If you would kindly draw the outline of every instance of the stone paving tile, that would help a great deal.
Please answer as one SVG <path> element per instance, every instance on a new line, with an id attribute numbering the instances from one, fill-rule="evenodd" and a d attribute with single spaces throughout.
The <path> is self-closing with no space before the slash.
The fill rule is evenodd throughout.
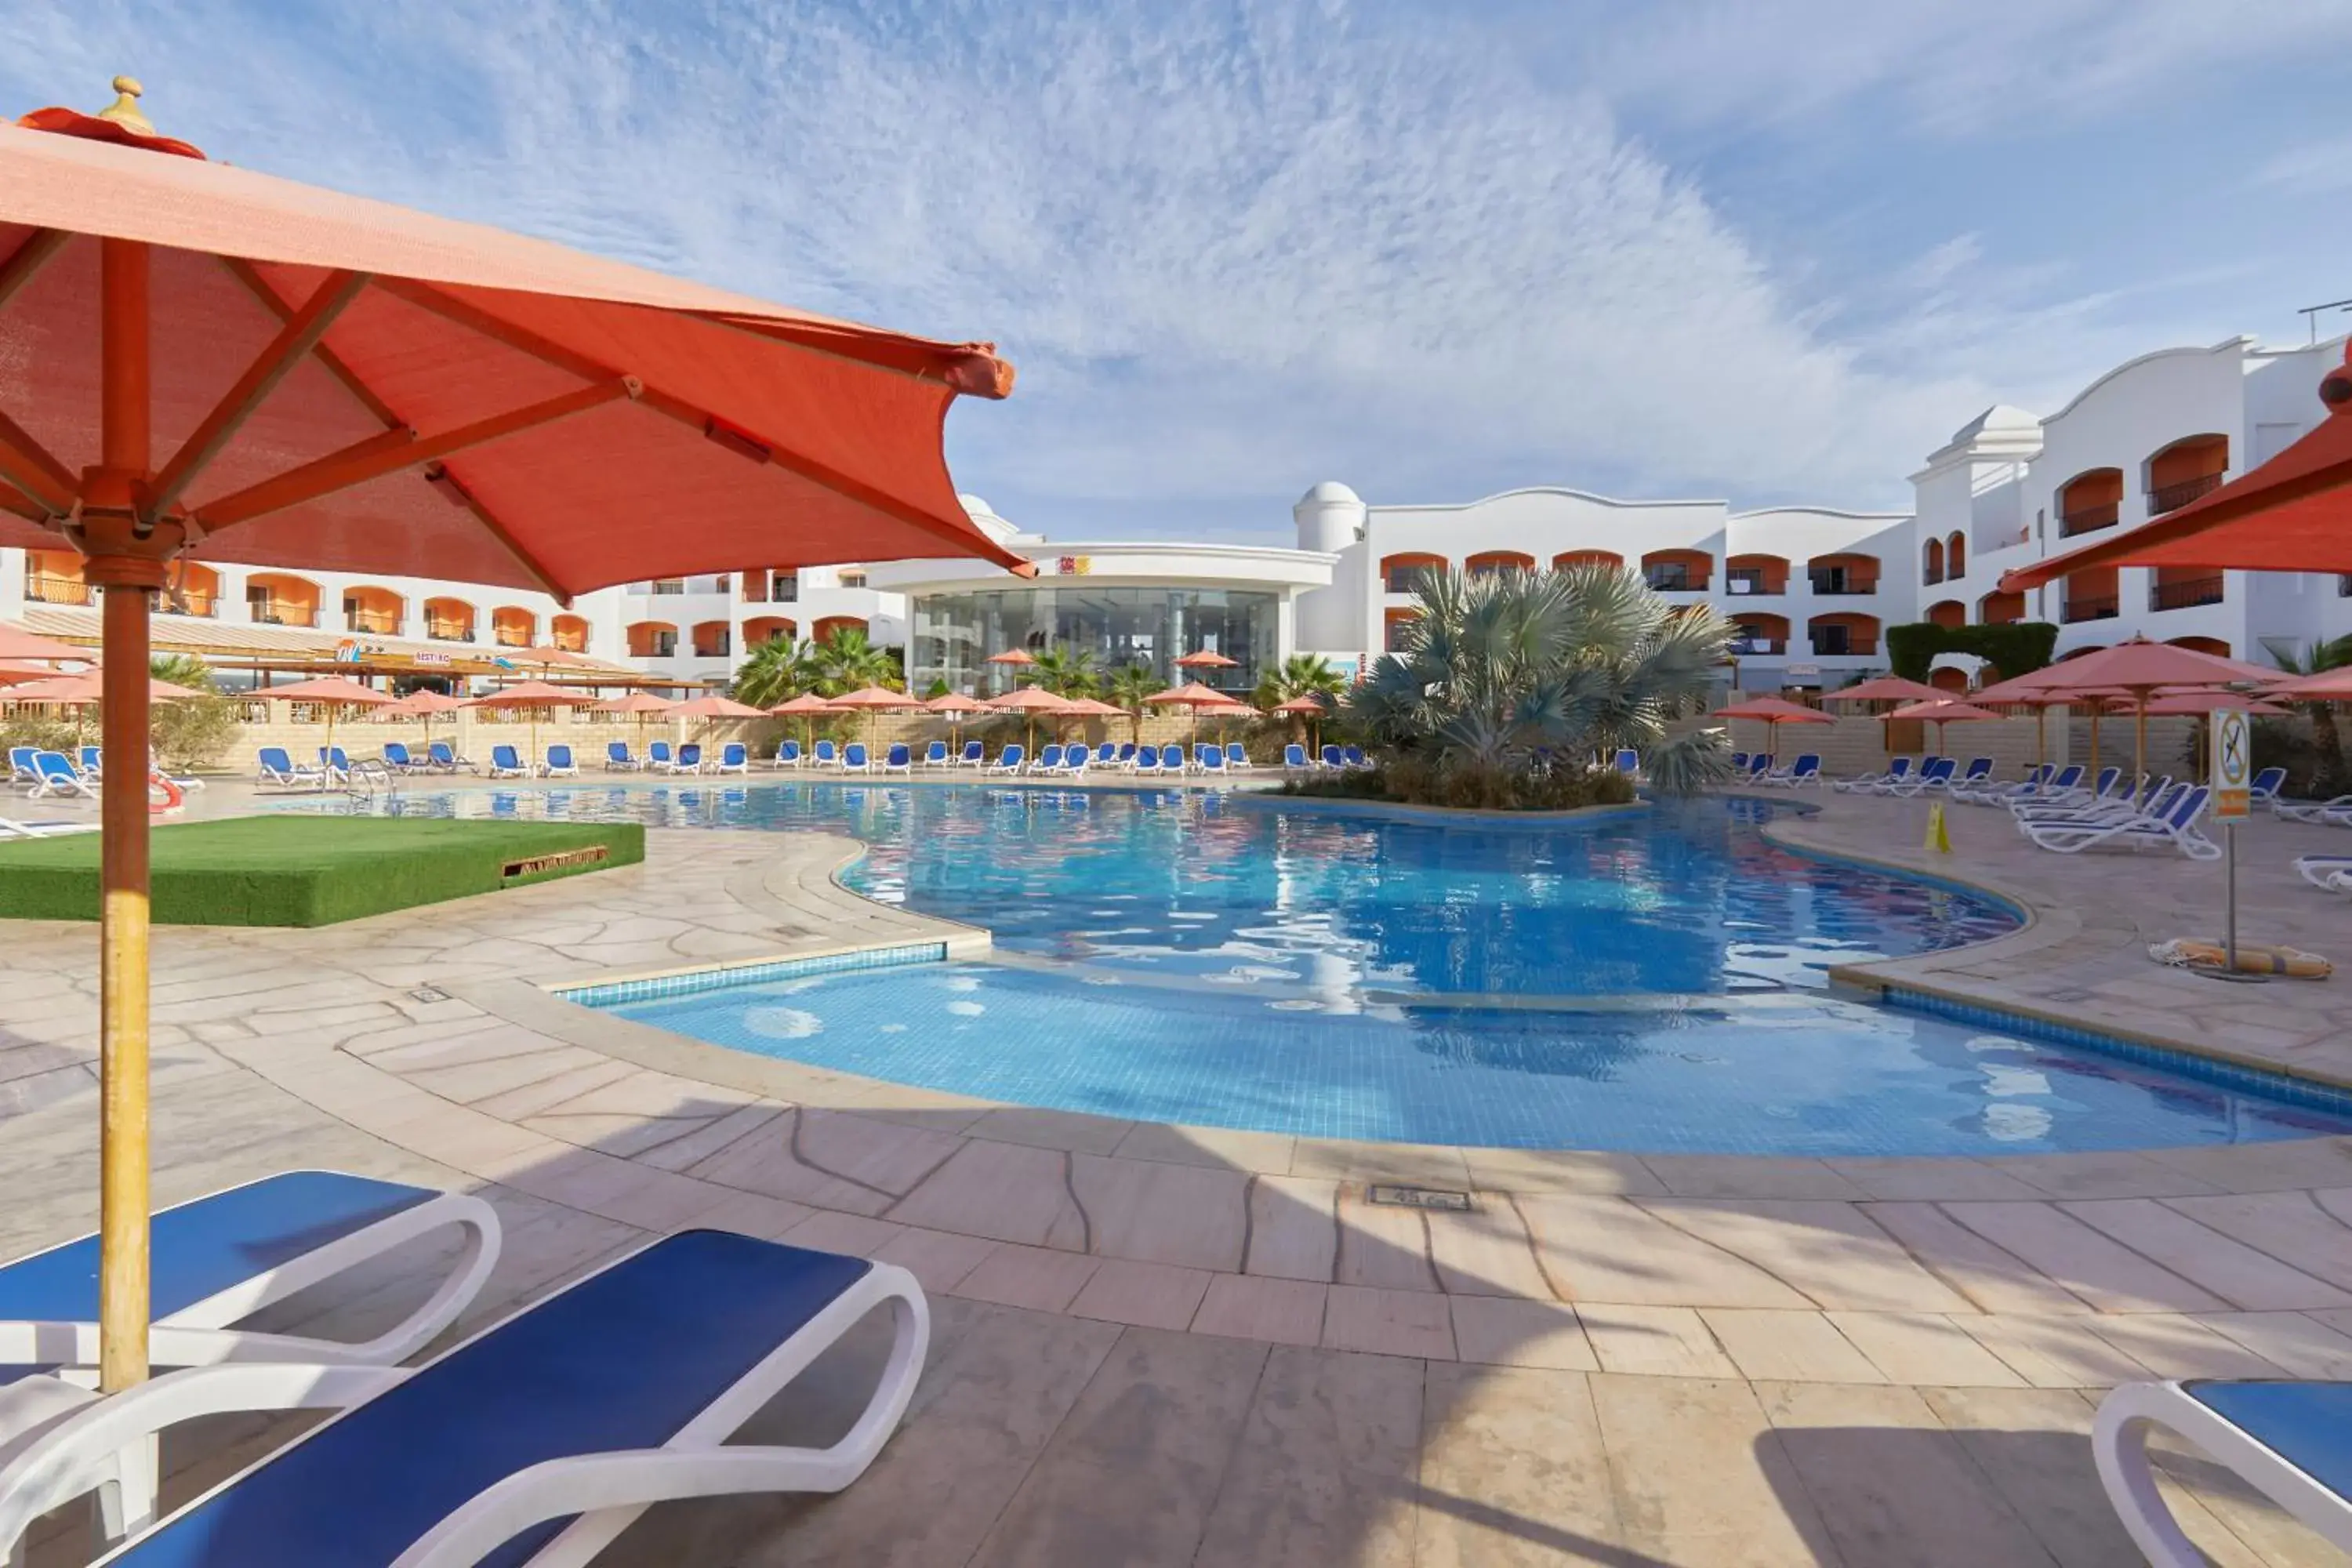
<path id="1" fill-rule="evenodd" d="M 1245 1209 L 1248 1178 L 1242 1173 L 1076 1153 L 1069 1157 L 1068 1185 L 1087 1220 L 1093 1250 L 1102 1256 L 1235 1272 L 1243 1264 L 1247 1219 Z"/>
<path id="2" fill-rule="evenodd" d="M 2294 1312 L 2203 1313 L 2195 1320 L 2202 1325 L 2226 1336 L 2294 1378 L 2352 1383 L 2352 1336 L 2309 1315 Z"/>
<path id="3" fill-rule="evenodd" d="M 1805 1310 L 1713 1308 L 1701 1310 L 1700 1317 L 1743 1376 L 1755 1383 L 1767 1380 L 1864 1384 L 1888 1382 L 1888 1378 L 1820 1312 Z"/>
<path id="4" fill-rule="evenodd" d="M 1549 1301 L 1552 1293 L 1537 1262 L 1523 1220 L 1507 1199 L 1489 1197 L 1476 1212 L 1465 1214 L 1436 1210 L 1423 1212 L 1430 1258 L 1444 1290 L 1457 1295 L 1507 1296 Z"/>
<path id="5" fill-rule="evenodd" d="M 2018 1178 L 2052 1197 L 2079 1199 L 2190 1196 L 2221 1191 L 2217 1184 L 2169 1167 L 2135 1151 L 2099 1153 L 2003 1156 L 1998 1168 L 2004 1173 Z"/>
<path id="6" fill-rule="evenodd" d="M 1870 1195 L 1823 1162 L 1814 1160 L 1719 1155 L 1694 1156 L 1644 1155 L 1642 1162 L 1674 1196 L 1698 1198 L 1858 1199 Z"/>
<path id="7" fill-rule="evenodd" d="M 2056 1560 L 1916 1391 L 1906 1388 L 1870 1388 L 1797 1383 L 1763 1383 L 1756 1389 L 1778 1448 L 1797 1474 L 1843 1561 L 1885 1568 L 1974 1568 L 1997 1563 L 2006 1568 L 2055 1568 Z"/>
<path id="8" fill-rule="evenodd" d="M 1422 1568 L 1535 1568 L 1562 1562 L 1617 1562 L 1621 1536 L 1606 1449 L 1585 1380 L 1580 1373 L 1432 1366 L 1425 1386 L 1414 1562 Z"/>
<path id="9" fill-rule="evenodd" d="M 608 1151 L 660 1169 L 684 1173 L 742 1139 L 770 1126 L 789 1109 L 773 1101 L 755 1100 L 721 1115 L 688 1126 L 660 1127 L 654 1130 L 669 1135 L 638 1147 L 601 1143 Z"/>
<path id="10" fill-rule="evenodd" d="M 1738 1370 L 1717 1343 L 1697 1310 L 1691 1308 L 1585 1303 L 1577 1306 L 1577 1316 L 1601 1368 L 1607 1373 L 1683 1378 L 1737 1378 Z"/>
<path id="11" fill-rule="evenodd" d="M 1893 1383 L 1927 1386 L 2019 1387 L 2026 1381 L 1973 1338 L 1953 1319 L 1936 1314 L 1835 1311 L 1827 1314 L 1830 1322 Z"/>
<path id="12" fill-rule="evenodd" d="M 1342 1184 L 1338 1194 L 1337 1212 L 1339 1224 L 1336 1280 L 1345 1285 L 1434 1292 L 1439 1288 L 1435 1271 L 1429 1259 L 1426 1227 L 1419 1209 L 1369 1204 L 1360 1187 Z"/>
<path id="13" fill-rule="evenodd" d="M 952 1292 L 970 1273 L 998 1248 L 998 1243 L 950 1233 L 908 1227 L 879 1247 L 870 1255 L 878 1261 L 897 1264 L 913 1274 L 927 1293 Z"/>
<path id="14" fill-rule="evenodd" d="M 1521 1197 L 1518 1204 L 1549 1279 L 1556 1289 L 1571 1300 L 1631 1304 L 1808 1307 L 1814 1304 L 1797 1290 L 1766 1272 L 1654 1216 L 1627 1200 L 1599 1196 L 1545 1194 Z"/>
<path id="15" fill-rule="evenodd" d="M 794 1246 L 858 1257 L 870 1257 L 908 1232 L 908 1227 L 895 1223 L 850 1214 L 819 1210 L 781 1237 Z"/>
<path id="16" fill-rule="evenodd" d="M 2143 1313 L 2103 1316 L 2091 1321 L 2095 1331 L 2163 1379 L 2200 1377 L 2260 1378 L 2279 1376 L 2280 1370 L 2240 1342 L 2191 1317 L 2178 1314 Z"/>
<path id="17" fill-rule="evenodd" d="M 804 1163 L 793 1152 L 793 1136 L 802 1113 L 794 1109 L 756 1129 L 687 1168 L 686 1173 L 714 1183 L 816 1206 L 877 1215 L 898 1200 L 893 1193 L 850 1180 L 836 1172 Z M 894 1128 L 882 1135 L 923 1136 Z"/>
<path id="18" fill-rule="evenodd" d="M 1025 1107 L 1005 1106 L 985 1110 L 960 1130 L 969 1136 L 1059 1150 L 1101 1154 L 1112 1153 L 1134 1127 L 1135 1123 L 1067 1111 Z"/>
<path id="19" fill-rule="evenodd" d="M 2352 1291 L 2352 1228 L 2323 1210 L 2308 1192 L 2279 1192 L 2256 1194 L 2167 1199 L 2165 1205 L 2223 1236 L 2289 1262 L 2304 1273 Z"/>
<path id="20" fill-rule="evenodd" d="M 2103 1319 L 2084 1315 L 2048 1317 L 2008 1314 L 1997 1316 L 1955 1317 L 1951 1321 L 2033 1387 L 2053 1389 L 2106 1388 L 2121 1383 L 2146 1380 L 2151 1372 L 2098 1331 Z"/>
<path id="21" fill-rule="evenodd" d="M 2041 1204 L 1971 1203 L 1942 1205 L 1948 1215 L 2029 1264 L 2103 1311 L 2190 1311 L 2224 1310 L 2231 1305 L 2052 1206 Z"/>
<path id="22" fill-rule="evenodd" d="M 1454 1359 L 1452 1321 L 1445 1297 L 1423 1291 L 1339 1284 L 1330 1286 L 1323 1324 L 1323 1343 L 1328 1349 L 1445 1361 Z"/>
<path id="23" fill-rule="evenodd" d="M 1073 1315 L 1146 1327 L 1179 1330 L 1188 1327 L 1201 1305 L 1213 1275 L 1204 1271 L 1158 1264 L 1102 1258 L 1067 1309 Z"/>
<path id="24" fill-rule="evenodd" d="M 1269 1347 L 1235 1341 L 1131 1329 L 1119 1336 L 971 1561 L 974 1568 L 1086 1568 L 1107 1563 L 1190 1563 L 1249 1412 Z"/>
<path id="25" fill-rule="evenodd" d="M 1599 1373 L 1586 1379 L 1605 1447 L 1623 1546 L 1641 1563 L 1738 1563 L 1752 1568 L 1799 1568 L 1839 1561 L 1797 1471 L 1780 1445 L 1769 1441 L 1771 1425 L 1748 1385 L 1736 1378 L 1639 1377 Z"/>
<path id="26" fill-rule="evenodd" d="M 1190 1328 L 1196 1333 L 1225 1335 L 1285 1344 L 1310 1346 L 1321 1343 L 1328 1287 L 1318 1282 L 1220 1273 L 1213 1278 Z"/>
<path id="27" fill-rule="evenodd" d="M 2092 1406 L 2074 1394 L 2056 1390 L 1972 1389 L 1924 1389 L 1918 1394 L 1966 1456 L 2049 1555 L 2070 1568 L 2144 1568 L 2144 1563 L 2104 1499 L 2088 1443 Z"/>
<path id="28" fill-rule="evenodd" d="M 1130 1123 L 1113 1152 L 1123 1158 L 1149 1160 L 1253 1173 L 1283 1173 L 1289 1169 L 1296 1140 L 1289 1135 L 1229 1129 L 1189 1127 L 1141 1122 Z"/>
<path id="29" fill-rule="evenodd" d="M 1265 1175 L 1252 1182 L 1249 1195 L 1250 1232 L 1245 1268 L 1250 1274 L 1326 1282 L 1334 1279 L 1338 1244 L 1337 1183 L 1327 1179 Z"/>
<path id="30" fill-rule="evenodd" d="M 1666 1202 L 1647 1199 L 1642 1205 L 1650 1213 L 1759 1267 L 1824 1307 L 1926 1311 L 1968 1310 L 1971 1303 L 1921 1267 L 1854 1205 L 1837 1202 L 1774 1201 Z"/>
<path id="31" fill-rule="evenodd" d="M 2253 1310 L 2352 1306 L 2352 1296 L 2166 1206 L 2149 1200 L 2111 1200 L 2059 1205 L 2065 1212 L 2237 1307 Z"/>
<path id="32" fill-rule="evenodd" d="M 1600 1363 L 1575 1309 L 1559 1302 L 1481 1296 L 1456 1297 L 1451 1303 L 1456 1353 L 1462 1362 L 1563 1371 L 1598 1371 Z"/>
<path id="33" fill-rule="evenodd" d="M 1414 1557 L 1414 1490 L 1420 1467 L 1424 1372 L 1419 1362 L 1277 1346 L 1268 1355 L 1242 1434 L 1192 1563 L 1203 1568 L 1407 1568 Z"/>
<path id="34" fill-rule="evenodd" d="M 1071 1195 L 1066 1172 L 1068 1157 L 1060 1152 L 980 1141 L 963 1143 L 889 1211 L 893 1217 L 910 1224 L 1024 1244 L 1084 1248 L 1087 1233 L 1086 1218 Z M 925 1136 L 894 1129 L 905 1136 Z"/>
<path id="35" fill-rule="evenodd" d="M 1516 1193 L 1562 1191 L 1610 1194 L 1665 1195 L 1667 1188 L 1637 1156 L 1605 1152 L 1502 1149 L 1465 1150 L 1465 1159 L 1474 1183 L 1480 1190 Z"/>
<path id="36" fill-rule="evenodd" d="M 978 1300 L 1050 1312 L 1065 1312 L 1098 1266 L 1098 1260 L 1084 1254 L 1000 1243 L 995 1249 L 954 1287 L 957 1294 Z"/>
<path id="37" fill-rule="evenodd" d="M 1993 1163 L 1975 1160 L 1907 1157 L 1864 1158 L 1828 1158 L 1822 1163 L 1869 1198 L 1880 1200 L 1978 1200 L 2032 1199 L 2042 1195 L 2038 1190 Z"/>
<path id="38" fill-rule="evenodd" d="M 1863 1205 L 1860 1211 L 1877 1226 L 1898 1240 L 1915 1258 L 1961 1292 L 1981 1311 L 2043 1313 L 2088 1312 L 2090 1306 L 2022 1261 L 1961 1225 L 1931 1203 L 1894 1202 Z"/>

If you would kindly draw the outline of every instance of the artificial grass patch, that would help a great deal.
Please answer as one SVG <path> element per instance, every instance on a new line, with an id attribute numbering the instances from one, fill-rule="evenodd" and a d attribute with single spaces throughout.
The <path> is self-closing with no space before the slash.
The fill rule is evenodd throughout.
<path id="1" fill-rule="evenodd" d="M 157 826 L 152 839 L 152 919 L 160 924 L 315 926 L 643 861 L 644 828 L 638 824 L 540 824 L 416 818 L 308 816 L 288 814 Z M 0 917 L 96 920 L 99 914 L 99 834 L 0 843 Z"/>

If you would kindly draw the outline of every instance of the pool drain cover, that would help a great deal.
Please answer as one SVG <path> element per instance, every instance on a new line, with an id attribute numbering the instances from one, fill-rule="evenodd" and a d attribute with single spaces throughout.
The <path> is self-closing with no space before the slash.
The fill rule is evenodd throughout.
<path id="1" fill-rule="evenodd" d="M 1470 1194 L 1465 1192 L 1394 1184 L 1373 1184 L 1369 1189 L 1368 1199 L 1372 1205 L 1457 1212 L 1470 1212 L 1474 1209 Z"/>

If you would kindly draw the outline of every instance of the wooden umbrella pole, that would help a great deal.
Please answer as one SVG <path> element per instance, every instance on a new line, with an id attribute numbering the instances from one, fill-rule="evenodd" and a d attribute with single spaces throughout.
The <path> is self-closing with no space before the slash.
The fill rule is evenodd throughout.
<path id="1" fill-rule="evenodd" d="M 123 547 L 123 555 L 92 556 L 90 578 L 104 584 L 102 683 L 100 1040 L 100 1389 L 110 1394 L 135 1385 L 148 1376 L 150 1158 L 148 1140 L 150 873 L 148 762 L 150 708 L 150 592 L 163 580 L 162 553 L 142 549 L 133 513 L 150 459 L 150 342 L 149 251 L 143 243 L 106 238 L 100 245 L 101 347 L 102 367 L 100 467 L 85 480 L 86 550 Z"/>

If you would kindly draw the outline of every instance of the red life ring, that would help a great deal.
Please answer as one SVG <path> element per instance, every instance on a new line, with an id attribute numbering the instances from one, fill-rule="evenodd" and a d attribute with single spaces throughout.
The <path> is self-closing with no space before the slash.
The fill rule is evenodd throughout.
<path id="1" fill-rule="evenodd" d="M 178 784 L 160 770 L 151 771 L 149 778 L 151 795 L 160 789 L 164 800 L 159 805 L 151 800 L 150 808 L 151 814 L 159 816 L 179 811 L 184 805 L 184 794 Z"/>

